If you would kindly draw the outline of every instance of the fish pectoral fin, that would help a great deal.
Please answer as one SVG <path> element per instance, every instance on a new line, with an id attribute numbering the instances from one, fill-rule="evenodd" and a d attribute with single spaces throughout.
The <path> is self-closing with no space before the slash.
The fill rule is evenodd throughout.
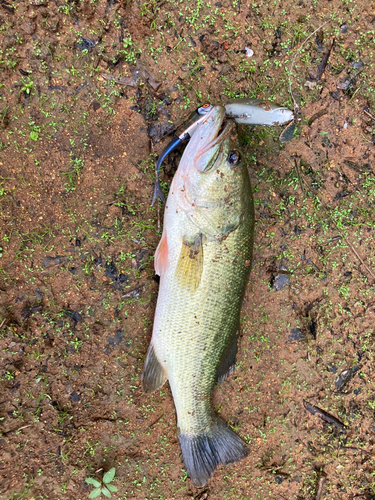
<path id="1" fill-rule="evenodd" d="M 160 276 L 165 273 L 168 263 L 168 252 L 169 254 L 168 246 L 167 233 L 165 229 L 163 231 L 162 237 L 159 243 L 155 253 L 154 259 L 154 263 L 155 273 Z"/>
<path id="2" fill-rule="evenodd" d="M 221 363 L 218 369 L 217 374 L 217 378 L 219 383 L 223 382 L 231 375 L 232 375 L 235 369 L 236 357 L 238 346 L 238 340 L 239 334 L 237 333 L 234 337 L 232 342 L 229 347 L 225 352 Z"/>
<path id="3" fill-rule="evenodd" d="M 184 238 L 176 270 L 176 277 L 181 285 L 185 287 L 190 291 L 195 292 L 199 285 L 201 279 L 203 268 L 203 254 L 202 235 L 200 234 L 191 242 Z"/>
<path id="4" fill-rule="evenodd" d="M 142 389 L 145 393 L 151 393 L 157 390 L 163 386 L 167 379 L 166 373 L 164 369 L 156 356 L 154 349 L 153 344 L 150 344 L 146 357 L 141 379 Z"/>

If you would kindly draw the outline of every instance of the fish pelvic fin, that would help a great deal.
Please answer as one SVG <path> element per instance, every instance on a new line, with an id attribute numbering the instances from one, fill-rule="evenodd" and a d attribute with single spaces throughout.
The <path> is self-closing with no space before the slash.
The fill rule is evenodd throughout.
<path id="1" fill-rule="evenodd" d="M 154 263 L 155 273 L 160 276 L 166 271 L 168 263 L 168 257 L 169 251 L 168 246 L 167 233 L 165 229 L 163 231 L 162 237 L 159 243 L 155 253 L 154 259 Z"/>
<path id="2" fill-rule="evenodd" d="M 150 393 L 154 392 L 164 385 L 167 379 L 166 373 L 164 369 L 156 356 L 153 345 L 154 344 L 150 344 L 147 354 L 141 378 L 142 390 L 146 393 Z"/>
<path id="3" fill-rule="evenodd" d="M 199 285 L 201 279 L 203 268 L 203 254 L 202 235 L 200 234 L 191 242 L 186 239 L 183 240 L 182 246 L 176 270 L 176 276 L 179 282 L 186 288 L 192 292 L 195 292 Z"/>
<path id="4" fill-rule="evenodd" d="M 184 461 L 185 467 L 193 485 L 199 488 L 204 487 L 210 479 L 216 467 L 220 464 L 227 464 L 239 461 L 248 455 L 249 451 L 245 446 L 245 444 L 220 418 L 216 417 L 214 424 L 204 433 L 196 435 L 192 435 L 181 433 L 179 437 L 179 441 Z"/>

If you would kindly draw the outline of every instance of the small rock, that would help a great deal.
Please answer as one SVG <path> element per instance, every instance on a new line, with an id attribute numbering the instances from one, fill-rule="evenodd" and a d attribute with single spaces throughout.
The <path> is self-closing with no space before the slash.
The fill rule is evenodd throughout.
<path id="1" fill-rule="evenodd" d="M 282 290 L 285 286 L 289 285 L 290 281 L 288 275 L 282 274 L 278 274 L 274 279 L 272 286 L 272 288 L 278 291 Z"/>
<path id="2" fill-rule="evenodd" d="M 280 142 L 285 143 L 291 141 L 294 135 L 294 133 L 296 126 L 296 122 L 293 120 L 291 123 L 286 126 L 282 132 L 279 137 Z"/>
<path id="3" fill-rule="evenodd" d="M 216 40 L 211 39 L 210 35 L 204 34 L 199 38 L 202 45 L 203 52 L 207 54 L 212 60 L 216 58 L 219 62 L 224 63 L 228 61 L 228 56 L 224 51 L 222 47 Z"/>
<path id="4" fill-rule="evenodd" d="M 150 137 L 154 138 L 154 142 L 158 143 L 163 137 L 172 133 L 173 133 L 176 128 L 173 124 L 168 123 L 164 123 L 162 124 L 151 124 L 149 128 L 148 133 L 149 137 Z"/>
<path id="5" fill-rule="evenodd" d="M 232 70 L 232 66 L 229 64 L 224 64 L 222 67 L 222 68 L 219 73 L 219 77 L 220 76 L 230 73 L 230 72 L 234 70 Z"/>
<path id="6" fill-rule="evenodd" d="M 64 310 L 64 314 L 72 319 L 75 323 L 82 321 L 82 317 L 81 316 L 78 312 L 71 310 L 67 309 L 69 310 Z"/>
<path id="7" fill-rule="evenodd" d="M 317 83 L 318 82 L 314 81 L 307 80 L 304 85 L 305 86 L 309 88 L 310 90 L 314 90 L 317 84 Z"/>
<path id="8" fill-rule="evenodd" d="M 146 247 L 142 249 L 136 250 L 134 253 L 134 257 L 132 260 L 132 268 L 137 270 L 140 271 L 144 269 L 145 269 L 149 259 L 149 251 Z"/>
<path id="9" fill-rule="evenodd" d="M 8 112 L 9 108 L 8 106 L 2 106 L 4 107 L 0 108 L 0 128 L 5 129 L 6 129 L 9 123 L 9 116 Z"/>
<path id="10" fill-rule="evenodd" d="M 43 292 L 41 292 L 40 288 L 38 288 L 34 291 L 36 292 L 36 297 L 38 302 L 40 302 L 42 299 L 44 295 Z"/>
<path id="11" fill-rule="evenodd" d="M 140 286 L 133 290 L 128 292 L 123 295 L 122 294 L 122 298 L 139 298 L 140 295 L 143 290 L 143 286 Z"/>
<path id="12" fill-rule="evenodd" d="M 33 307 L 28 307 L 23 309 L 21 313 L 21 317 L 24 319 L 26 319 L 32 314 L 40 311 L 43 309 L 42 306 L 35 306 Z"/>
<path id="13" fill-rule="evenodd" d="M 36 32 L 36 24 L 32 22 L 25 22 L 23 23 L 22 24 L 22 30 L 25 34 L 30 36 L 31 35 Z"/>
<path id="14" fill-rule="evenodd" d="M 281 290 L 283 288 L 288 285 L 289 285 L 290 282 L 288 274 L 282 273 L 281 273 L 271 277 L 271 287 L 277 291 Z M 280 266 L 280 271 L 287 271 L 287 268 L 284 266 Z"/>
<path id="15" fill-rule="evenodd" d="M 297 327 L 298 328 L 295 328 L 290 331 L 290 335 L 288 337 L 288 342 L 297 342 L 305 339 L 305 336 L 301 329 Z"/>
<path id="16" fill-rule="evenodd" d="M 328 370 L 332 373 L 336 374 L 337 372 L 337 367 L 330 363 L 327 366 Z"/>
<path id="17" fill-rule="evenodd" d="M 81 398 L 80 394 L 79 396 L 75 391 L 71 393 L 70 398 L 73 402 L 78 402 Z"/>
<path id="18" fill-rule="evenodd" d="M 111 262 L 106 264 L 105 276 L 113 280 L 117 280 L 118 276 L 117 270 L 113 261 Z"/>
<path id="19" fill-rule="evenodd" d="M 338 391 L 340 391 L 353 377 L 360 369 L 360 365 L 359 367 L 358 365 L 342 372 L 336 380 L 335 382 L 335 386 Z"/>
<path id="20" fill-rule="evenodd" d="M 41 262 L 42 267 L 52 267 L 52 266 L 61 264 L 63 257 L 61 256 L 52 257 L 48 256 L 43 259 L 42 264 Z"/>
<path id="21" fill-rule="evenodd" d="M 96 46 L 98 42 L 88 38 L 82 38 L 82 36 L 76 44 L 76 46 L 79 50 L 83 51 L 85 50 L 89 51 Z"/>
<path id="22" fill-rule="evenodd" d="M 317 321 L 315 319 L 311 319 L 308 326 L 310 332 L 314 339 L 315 340 L 316 340 L 317 334 Z"/>
<path id="23" fill-rule="evenodd" d="M 330 94 L 333 98 L 334 99 L 338 101 L 340 101 L 341 97 L 339 92 L 333 91 L 331 92 L 330 93 Z"/>
<path id="24" fill-rule="evenodd" d="M 341 90 L 347 90 L 349 87 L 351 83 L 351 80 L 349 79 L 339 81 L 336 85 L 336 87 Z"/>
<path id="25" fill-rule="evenodd" d="M 124 332 L 123 330 L 119 330 L 114 336 L 115 337 L 107 337 L 107 340 L 110 346 L 113 347 L 118 346 L 116 345 L 120 344 L 124 337 Z"/>

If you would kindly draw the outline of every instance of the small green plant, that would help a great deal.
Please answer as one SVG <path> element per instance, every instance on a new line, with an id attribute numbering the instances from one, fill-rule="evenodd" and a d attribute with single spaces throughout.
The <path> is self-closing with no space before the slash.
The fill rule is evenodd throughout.
<path id="1" fill-rule="evenodd" d="M 113 485 L 111 483 L 115 477 L 115 468 L 113 467 L 107 472 L 103 475 L 102 482 L 100 482 L 92 478 L 87 478 L 86 481 L 89 484 L 93 485 L 96 488 L 90 493 L 89 498 L 96 498 L 102 494 L 107 497 L 111 497 L 111 492 L 117 492 L 117 488 Z"/>
<path id="2" fill-rule="evenodd" d="M 21 92 L 25 92 L 28 95 L 30 95 L 34 87 L 34 83 L 29 77 L 27 78 L 22 78 L 22 85 Z"/>

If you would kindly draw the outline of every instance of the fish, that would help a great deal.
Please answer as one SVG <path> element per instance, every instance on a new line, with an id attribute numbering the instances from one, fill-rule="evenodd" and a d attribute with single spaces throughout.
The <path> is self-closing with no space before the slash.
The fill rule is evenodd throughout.
<path id="1" fill-rule="evenodd" d="M 246 98 L 236 98 L 229 101 L 224 105 L 227 118 L 231 118 L 237 123 L 247 125 L 261 125 L 266 126 L 283 125 L 290 122 L 294 119 L 294 113 L 287 108 L 256 99 Z M 197 109 L 185 124 L 182 132 L 177 136 L 173 136 L 171 140 L 163 150 L 158 159 L 155 171 L 155 178 L 154 191 L 151 205 L 152 207 L 158 198 L 165 204 L 165 200 L 161 188 L 159 178 L 159 174 L 161 166 L 166 157 L 173 151 L 180 147 L 184 142 L 189 141 L 206 115 L 212 110 L 213 104 L 207 103 Z M 293 123 L 281 134 L 280 138 L 281 142 L 289 142 L 293 136 L 295 128 L 295 123 Z"/>
<path id="2" fill-rule="evenodd" d="M 226 119 L 226 107 L 219 105 L 213 107 L 199 124 L 184 152 L 170 188 L 165 208 L 163 233 L 154 256 L 155 272 L 161 277 L 151 341 L 147 352 L 141 380 L 143 392 L 151 394 L 169 381 L 177 416 L 178 436 L 185 467 L 193 485 L 200 488 L 206 485 L 218 465 L 236 462 L 247 456 L 248 450 L 244 442 L 214 411 L 211 400 L 215 383 L 224 381 L 234 370 L 241 308 L 251 267 L 254 225 L 254 206 L 248 170 L 242 154 L 234 121 Z"/>

